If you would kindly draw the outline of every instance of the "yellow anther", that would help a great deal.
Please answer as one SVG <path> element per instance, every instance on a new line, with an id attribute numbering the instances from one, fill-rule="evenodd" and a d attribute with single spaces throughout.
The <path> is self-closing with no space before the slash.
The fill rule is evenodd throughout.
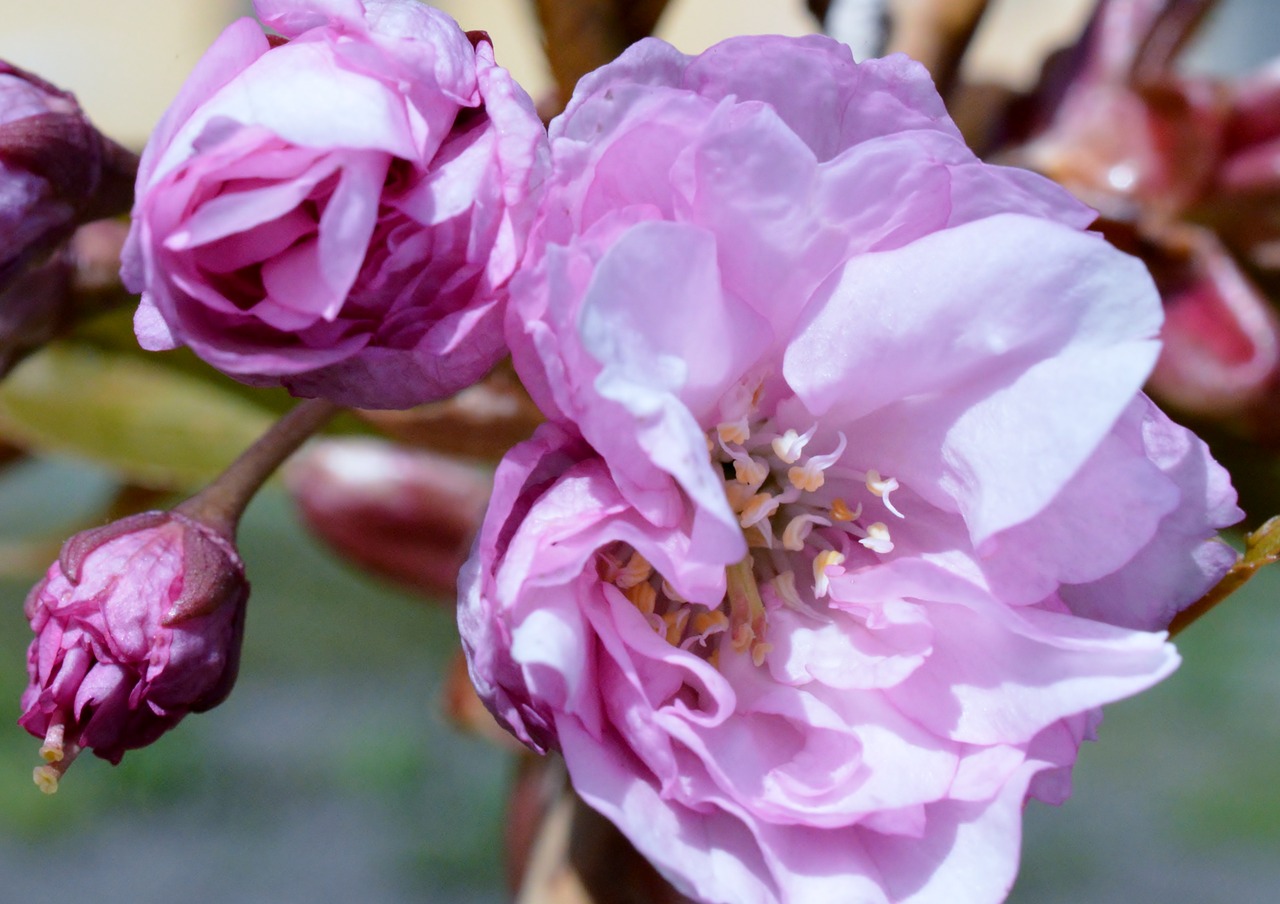
<path id="1" fill-rule="evenodd" d="M 771 446 L 776 456 L 784 463 L 791 464 L 797 461 L 803 452 L 804 447 L 813 434 L 812 429 L 802 436 L 793 429 L 788 429 L 783 435 L 776 438 L 771 442 Z"/>
<path id="2" fill-rule="evenodd" d="M 813 492 L 821 488 L 825 482 L 825 476 L 821 469 L 807 465 L 801 466 L 794 466 L 788 470 L 788 479 L 794 488 L 807 492 Z"/>
<path id="3" fill-rule="evenodd" d="M 734 460 L 734 467 L 735 479 L 738 483 L 758 488 L 769 475 L 769 469 L 767 464 L 758 458 L 745 457 Z"/>
<path id="4" fill-rule="evenodd" d="M 745 417 L 735 421 L 728 421 L 717 425 L 717 435 L 724 444 L 744 444 L 750 437 L 750 431 Z"/>
<path id="5" fill-rule="evenodd" d="M 804 514 L 792 518 L 783 532 L 782 539 L 782 544 L 785 549 L 792 551 L 800 551 L 805 547 L 805 542 L 815 525 L 829 526 L 830 522 L 825 519 L 812 515 Z"/>
<path id="6" fill-rule="evenodd" d="M 684 637 L 685 628 L 690 618 L 689 608 L 682 607 L 673 611 L 666 613 L 661 617 L 666 627 L 665 639 L 673 646 L 679 646 Z"/>
<path id="7" fill-rule="evenodd" d="M 656 605 L 656 590 L 650 583 L 640 583 L 626 590 L 624 594 L 629 601 L 644 615 L 650 615 L 654 613 Z"/>
<path id="8" fill-rule="evenodd" d="M 830 513 L 833 520 L 841 522 L 849 522 L 854 520 L 860 516 L 861 512 L 861 504 L 859 504 L 856 510 L 851 510 L 843 499 L 837 497 L 831 504 L 830 509 Z"/>
<path id="9" fill-rule="evenodd" d="M 627 590 L 641 583 L 648 581 L 653 573 L 652 565 L 641 555 L 637 552 L 633 552 L 626 565 L 618 572 L 614 582 L 620 589 Z"/>
<path id="10" fill-rule="evenodd" d="M 861 545 L 879 554 L 886 554 L 892 551 L 894 547 L 888 528 L 883 522 L 875 522 L 866 528 L 867 536 L 859 541 Z"/>
<path id="11" fill-rule="evenodd" d="M 755 495 L 752 487 L 734 482 L 725 484 L 726 497 L 732 510 L 739 515 Z"/>
<path id="12" fill-rule="evenodd" d="M 815 598 L 819 599 L 827 595 L 829 591 L 829 580 L 826 570 L 830 567 L 841 565 L 845 560 L 845 555 L 833 550 L 824 550 L 817 555 L 813 562 L 814 590 Z"/>
<path id="13" fill-rule="evenodd" d="M 772 494 L 765 492 L 761 492 L 753 495 L 745 504 L 739 514 L 739 521 L 742 527 L 750 527 L 759 521 L 772 515 L 778 504 Z"/>
<path id="14" fill-rule="evenodd" d="M 875 469 L 869 469 L 866 473 L 866 488 L 875 496 L 882 499 L 885 506 L 891 513 L 900 518 L 904 517 L 900 511 L 893 505 L 890 499 L 890 494 L 899 488 L 899 482 L 894 478 L 883 478 Z"/>
<path id="15" fill-rule="evenodd" d="M 725 613 L 717 609 L 697 612 L 691 619 L 691 629 L 694 636 L 702 637 L 725 630 L 728 625 L 729 620 Z"/>
<path id="16" fill-rule="evenodd" d="M 41 792 L 45 794 L 54 794 L 59 788 L 60 774 L 56 768 L 50 765 L 45 765 L 33 769 L 33 780 Z"/>
<path id="17" fill-rule="evenodd" d="M 753 664 L 757 667 L 762 666 L 768 653 L 773 649 L 773 645 L 764 641 L 760 641 L 752 644 L 751 649 L 751 656 Z"/>
<path id="18" fill-rule="evenodd" d="M 771 581 L 770 584 L 777 595 L 788 608 L 800 610 L 805 608 L 798 594 L 794 572 L 789 570 L 778 573 Z"/>

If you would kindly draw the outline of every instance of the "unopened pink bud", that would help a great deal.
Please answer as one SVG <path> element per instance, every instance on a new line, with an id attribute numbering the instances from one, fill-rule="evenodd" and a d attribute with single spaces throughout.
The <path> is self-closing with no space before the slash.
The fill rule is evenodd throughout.
<path id="1" fill-rule="evenodd" d="M 316 442 L 289 463 L 285 477 L 306 525 L 339 553 L 381 576 L 433 596 L 454 596 L 458 571 L 466 557 L 489 496 L 491 481 L 483 472 L 449 458 L 372 439 L 347 439 Z"/>
<path id="2" fill-rule="evenodd" d="M 12 283 L 0 288 L 0 378 L 4 377 L 24 356 L 37 350 L 87 318 L 131 300 L 118 281 L 120 250 L 128 226 L 115 220 L 98 220 L 80 227 L 71 239 L 48 259 L 19 274 Z"/>
<path id="3" fill-rule="evenodd" d="M 136 169 L 137 157 L 106 138 L 93 127 L 71 95 L 33 75 L 0 60 L 0 289 L 18 277 L 23 271 L 57 249 L 81 223 L 121 213 L 129 208 L 131 175 Z"/>
<path id="4" fill-rule="evenodd" d="M 231 541 L 196 520 L 174 512 L 147 512 L 78 534 L 65 543 L 60 557 L 26 599 L 25 612 L 36 636 L 28 651 L 29 685 L 22 698 L 23 714 L 18 723 L 43 742 L 40 752 L 46 764 L 36 769 L 35 782 L 47 793 L 56 790 L 59 777 L 84 748 L 116 764 L 126 751 L 150 744 L 189 713 L 207 710 L 226 698 L 236 677 L 248 590 L 242 563 Z"/>

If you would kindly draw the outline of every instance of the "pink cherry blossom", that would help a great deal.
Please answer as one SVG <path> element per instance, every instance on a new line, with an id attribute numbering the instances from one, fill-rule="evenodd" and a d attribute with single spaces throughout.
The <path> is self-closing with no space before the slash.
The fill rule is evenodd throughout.
<path id="1" fill-rule="evenodd" d="M 127 750 L 148 745 L 192 711 L 201 712 L 219 704 L 230 691 L 236 677 L 248 590 L 241 561 L 232 543 L 202 524 L 176 512 L 148 512 L 76 535 L 65 543 L 61 556 L 27 598 L 24 611 L 36 635 L 28 652 L 29 685 L 22 698 L 23 715 L 18 723 L 44 742 L 40 751 L 47 764 L 35 770 L 41 790 L 53 792 L 61 775 L 84 748 L 99 756 L 117 764 Z"/>
<path id="2" fill-rule="evenodd" d="M 211 364 L 250 384 L 287 386 L 292 393 L 366 407 L 397 408 L 447 396 L 481 377 L 503 352 L 500 325 L 506 286 L 522 251 L 544 164 L 546 136 L 527 96 L 495 62 L 487 36 L 464 34 L 447 15 L 412 0 L 256 0 L 258 14 L 281 38 L 267 35 L 249 18 L 231 25 L 204 56 L 151 138 L 139 172 L 133 231 L 122 269 L 127 285 L 144 293 L 135 324 L 141 344 L 152 350 L 186 344 Z"/>
<path id="3" fill-rule="evenodd" d="M 734 38 L 694 58 L 647 40 L 584 80 L 551 131 L 553 176 L 508 313 L 508 337 L 520 375 L 551 420 L 499 465 L 491 508 L 461 582 L 460 624 L 474 683 L 498 719 L 531 748 L 562 752 L 578 794 L 613 822 L 684 894 L 709 902 L 992 902 L 1004 898 L 1016 873 L 1024 801 L 1064 799 L 1081 741 L 1094 735 L 1102 705 L 1145 689 L 1171 672 L 1179 660 L 1160 629 L 1229 568 L 1235 554 L 1213 535 L 1240 516 L 1228 478 L 1195 436 L 1171 422 L 1140 393 L 1158 353 L 1161 302 L 1143 266 L 1086 229 L 1094 214 L 1041 176 L 983 164 L 967 150 L 922 67 L 900 56 L 860 64 L 829 38 Z"/>

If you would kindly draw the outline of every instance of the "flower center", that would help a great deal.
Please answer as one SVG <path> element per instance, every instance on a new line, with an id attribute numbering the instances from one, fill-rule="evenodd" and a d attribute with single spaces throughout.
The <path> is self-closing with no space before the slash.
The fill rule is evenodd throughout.
<path id="1" fill-rule="evenodd" d="M 821 601 L 829 594 L 830 578 L 843 572 L 843 564 L 858 545 L 880 556 L 892 552 L 894 544 L 886 521 L 864 517 L 864 502 L 848 502 L 861 496 L 869 510 L 881 506 L 889 517 L 904 518 L 890 498 L 899 483 L 875 470 L 860 471 L 842 461 L 848 442 L 843 432 L 824 440 L 816 423 L 802 433 L 790 428 L 780 429 L 768 419 L 753 418 L 754 396 L 707 434 L 710 461 L 723 472 L 727 501 L 741 524 L 749 554 L 726 570 L 726 597 L 712 604 L 684 600 L 643 557 L 622 543 L 600 553 L 600 576 L 618 588 L 670 644 L 701 654 L 716 665 L 722 643 L 729 643 L 735 652 L 749 654 L 754 664 L 760 666 L 773 646 L 767 641 L 767 610 L 780 605 L 820 619 Z"/>

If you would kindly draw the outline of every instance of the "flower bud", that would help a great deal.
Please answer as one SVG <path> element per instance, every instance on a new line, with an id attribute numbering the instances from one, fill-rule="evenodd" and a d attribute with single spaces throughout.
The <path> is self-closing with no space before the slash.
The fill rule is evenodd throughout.
<path id="1" fill-rule="evenodd" d="M 0 60 L 0 289 L 61 245 L 81 223 L 122 213 L 128 209 L 131 197 L 130 184 L 137 157 L 100 134 L 87 119 L 72 95 L 28 73 Z"/>
<path id="2" fill-rule="evenodd" d="M 79 228 L 69 241 L 44 261 L 23 271 L 8 285 L 0 288 L 0 378 L 4 377 L 21 359 L 74 327 L 78 322 L 130 300 L 117 279 L 120 249 L 128 226 L 110 219 L 91 222 Z"/>
<path id="3" fill-rule="evenodd" d="M 432 596 L 454 598 L 458 571 L 465 560 L 489 496 L 491 483 L 483 473 L 446 457 L 370 439 L 349 439 L 318 442 L 289 463 L 286 473 L 287 483 L 308 528 L 343 556 L 381 576 Z"/>
<path id="4" fill-rule="evenodd" d="M 241 560 L 230 540 L 182 513 L 152 511 L 80 533 L 64 543 L 60 557 L 26 599 L 25 613 L 36 636 L 28 651 L 29 686 L 23 695 L 20 725 L 43 742 L 40 752 L 46 764 L 34 770 L 35 783 L 48 794 L 56 790 L 60 777 L 82 749 L 92 749 L 97 756 L 118 764 L 125 751 L 148 745 L 192 711 L 204 711 L 223 701 L 231 689 L 237 672 L 248 589 Z"/>

